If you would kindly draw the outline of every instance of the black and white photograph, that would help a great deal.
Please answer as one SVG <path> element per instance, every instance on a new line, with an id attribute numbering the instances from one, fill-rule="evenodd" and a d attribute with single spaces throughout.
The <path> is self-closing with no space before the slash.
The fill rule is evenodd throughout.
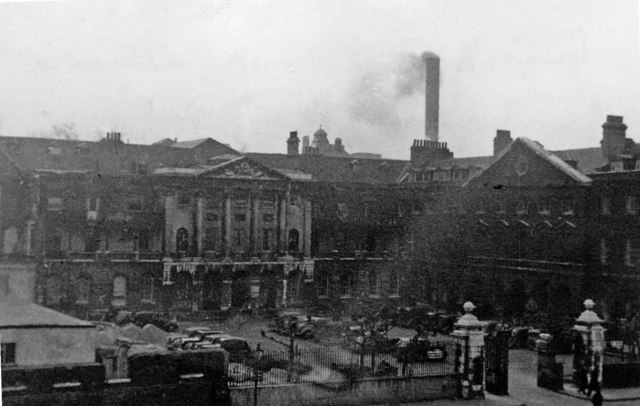
<path id="1" fill-rule="evenodd" d="M 640 404 L 640 0 L 0 0 L 0 406 L 421 406 L 571 406 Z"/>

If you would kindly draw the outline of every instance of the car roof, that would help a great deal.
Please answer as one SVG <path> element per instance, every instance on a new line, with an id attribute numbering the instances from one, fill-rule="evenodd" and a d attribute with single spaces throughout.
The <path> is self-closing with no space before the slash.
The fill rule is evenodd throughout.
<path id="1" fill-rule="evenodd" d="M 221 336 L 220 338 L 219 336 L 220 342 L 224 341 L 235 340 L 247 341 L 245 338 L 233 336 Z"/>
<path id="2" fill-rule="evenodd" d="M 183 331 L 187 332 L 194 332 L 207 330 L 211 330 L 211 328 L 210 327 L 202 326 L 194 326 L 192 327 L 188 327 L 183 329 Z"/>

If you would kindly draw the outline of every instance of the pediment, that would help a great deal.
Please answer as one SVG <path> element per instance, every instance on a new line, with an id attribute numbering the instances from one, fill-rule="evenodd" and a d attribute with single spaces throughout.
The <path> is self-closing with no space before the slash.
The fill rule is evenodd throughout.
<path id="1" fill-rule="evenodd" d="M 245 157 L 238 157 L 227 162 L 211 167 L 199 174 L 202 177 L 207 177 L 237 179 L 270 180 L 286 180 L 289 178 L 274 170 L 249 159 Z"/>
<path id="2" fill-rule="evenodd" d="M 490 186 L 496 188 L 508 187 L 547 186 L 569 186 L 589 184 L 591 179 L 545 149 L 538 143 L 524 138 L 518 138 L 487 168 L 469 180 L 466 185 L 471 186 Z"/>

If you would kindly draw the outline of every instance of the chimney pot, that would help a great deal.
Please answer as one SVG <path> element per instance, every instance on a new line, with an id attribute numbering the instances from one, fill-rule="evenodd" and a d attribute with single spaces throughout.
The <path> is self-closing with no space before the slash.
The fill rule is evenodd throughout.
<path id="1" fill-rule="evenodd" d="M 603 131 L 603 137 L 601 141 L 601 149 L 603 155 L 609 162 L 619 160 L 619 155 L 624 152 L 625 146 L 626 132 L 627 126 L 623 122 L 623 116 L 607 115 L 606 122 L 602 125 Z"/>
<path id="2" fill-rule="evenodd" d="M 506 130 L 497 130 L 496 135 L 493 141 L 493 156 L 495 157 L 499 155 L 502 151 L 510 145 L 513 141 L 510 134 L 510 131 Z"/>
<path id="3" fill-rule="evenodd" d="M 299 155 L 299 145 L 300 141 L 297 136 L 297 131 L 291 131 L 290 134 L 289 138 L 287 141 L 287 155 L 292 156 Z"/>

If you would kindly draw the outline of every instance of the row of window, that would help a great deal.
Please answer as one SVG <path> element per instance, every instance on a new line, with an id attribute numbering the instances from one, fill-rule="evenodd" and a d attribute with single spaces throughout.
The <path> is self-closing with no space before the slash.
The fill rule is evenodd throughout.
<path id="1" fill-rule="evenodd" d="M 55 196 L 51 196 L 47 198 L 47 211 L 58 211 L 66 209 L 85 209 L 88 211 L 98 211 L 101 204 L 101 198 L 95 197 L 87 197 L 84 204 L 80 203 L 77 198 L 66 198 Z M 143 195 L 130 194 L 121 199 L 118 204 L 121 209 L 127 211 L 138 212 L 143 211 L 145 201 Z"/>
<path id="2" fill-rule="evenodd" d="M 89 303 L 91 291 L 91 282 L 89 278 L 83 277 L 76 279 L 72 285 L 75 289 L 71 292 L 71 297 L 66 296 L 69 292 L 65 289 L 62 278 L 56 275 L 53 275 L 46 279 L 45 293 L 45 297 L 39 299 L 39 301 L 48 305 L 60 305 L 66 300 L 79 305 L 85 305 Z M 112 297 L 111 304 L 114 306 L 123 306 L 127 304 L 127 279 L 123 276 L 116 276 L 112 282 Z M 150 276 L 146 276 L 141 279 L 138 289 L 142 301 L 155 302 L 158 288 L 159 280 Z"/>
<path id="3" fill-rule="evenodd" d="M 624 242 L 623 257 L 624 265 L 632 267 L 637 265 L 640 260 L 640 239 L 628 238 Z M 600 260 L 601 264 L 606 265 L 610 264 L 612 260 L 612 250 L 611 243 L 605 238 L 600 239 Z"/>
<path id="4" fill-rule="evenodd" d="M 220 232 L 218 228 L 206 228 L 204 231 L 203 250 L 208 251 L 216 251 L 219 247 L 221 241 L 220 236 Z M 263 228 L 261 234 L 261 249 L 264 251 L 271 251 L 276 247 L 275 240 L 275 229 Z M 184 228 L 177 229 L 176 240 L 176 248 L 178 253 L 185 253 L 189 252 L 189 234 L 188 230 Z M 234 228 L 232 236 L 232 244 L 235 249 L 241 249 L 248 242 L 247 237 L 247 232 L 246 228 Z M 299 232 L 295 229 L 289 230 L 287 247 L 289 251 L 298 251 L 299 243 Z"/>
<path id="5" fill-rule="evenodd" d="M 415 182 L 442 181 L 459 180 L 465 180 L 469 178 L 469 170 L 465 169 L 453 169 L 449 170 L 441 169 L 431 170 L 418 172 L 414 174 Z"/>
<path id="6" fill-rule="evenodd" d="M 629 195 L 624 197 L 624 211 L 626 214 L 630 214 L 634 215 L 640 213 L 639 197 L 634 195 Z M 612 214 L 612 198 L 609 196 L 604 196 L 600 198 L 600 214 L 604 215 L 608 215 Z"/>
<path id="7" fill-rule="evenodd" d="M 318 295 L 327 297 L 331 296 L 335 288 L 341 297 L 351 297 L 357 295 L 357 288 L 356 284 L 359 283 L 361 292 L 366 293 L 371 296 L 381 296 L 383 283 L 382 285 L 379 275 L 374 271 L 368 271 L 362 280 L 358 280 L 357 276 L 348 273 L 340 276 L 337 280 L 337 286 L 333 286 L 335 282 L 331 275 L 320 276 L 317 281 Z M 398 272 L 392 272 L 389 277 L 386 293 L 391 296 L 395 296 L 399 295 L 400 283 Z"/>

